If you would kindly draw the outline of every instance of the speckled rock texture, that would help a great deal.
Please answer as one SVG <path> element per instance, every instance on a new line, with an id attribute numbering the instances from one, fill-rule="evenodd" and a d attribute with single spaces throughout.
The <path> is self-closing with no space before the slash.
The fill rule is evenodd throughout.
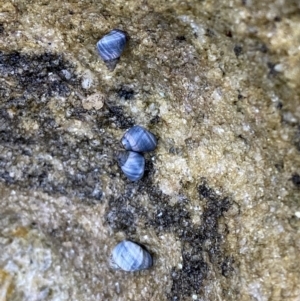
<path id="1" fill-rule="evenodd" d="M 145 1 L 141 0 L 61 1 L 0 1 L 0 301 L 77 300 L 185 301 L 189 300 L 300 301 L 300 60 L 300 4 L 298 0 L 259 0 Z M 134 184 L 125 178 L 117 163 L 116 153 L 121 150 L 120 139 L 125 131 L 135 124 L 143 126 L 158 136 L 158 148 L 145 156 L 146 161 L 145 176 Z M 110 269 L 108 259 L 114 246 L 125 238 L 144 245 L 154 258 L 152 269 L 129 273 Z M 129 41 L 114 71 L 110 72 L 97 54 L 96 43 L 104 35 L 115 28 L 127 31 Z"/>

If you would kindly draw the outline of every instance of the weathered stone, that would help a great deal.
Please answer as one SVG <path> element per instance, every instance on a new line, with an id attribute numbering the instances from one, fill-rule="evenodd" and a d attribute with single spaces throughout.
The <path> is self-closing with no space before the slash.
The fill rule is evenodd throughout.
<path id="1" fill-rule="evenodd" d="M 154 300 L 298 300 L 300 293 L 298 266 L 300 234 L 299 230 L 300 116 L 299 48 L 300 22 L 298 1 L 228 1 L 224 0 L 200 1 L 88 1 L 57 2 L 40 0 L 14 3 L 0 0 L 0 214 L 0 239 L 2 251 L 0 257 L 0 291 L 7 300 Z M 158 146 L 154 153 L 146 156 L 145 176 L 136 183 L 128 182 L 117 165 L 115 154 L 124 131 L 135 124 L 145 126 L 158 137 Z M 124 239 L 131 239 L 145 245 L 154 258 L 154 268 L 132 275 L 111 271 L 107 260 L 113 245 Z M 99 58 L 96 49 L 96 41 L 113 28 L 121 28 L 128 33 L 129 41 L 115 70 L 111 73 Z M 88 98 L 99 93 L 103 96 L 95 102 Z"/>

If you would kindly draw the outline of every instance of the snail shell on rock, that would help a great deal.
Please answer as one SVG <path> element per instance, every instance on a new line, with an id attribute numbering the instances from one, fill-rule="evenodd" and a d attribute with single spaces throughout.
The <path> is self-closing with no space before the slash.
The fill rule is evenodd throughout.
<path id="1" fill-rule="evenodd" d="M 123 147 L 127 150 L 139 152 L 148 152 L 152 151 L 156 148 L 157 144 L 157 140 L 155 136 L 150 132 L 141 126 L 137 125 L 131 128 L 126 132 L 125 133 L 121 140 Z"/>
<path id="2" fill-rule="evenodd" d="M 137 181 L 142 178 L 144 174 L 145 164 L 145 160 L 142 154 L 137 153 L 135 152 L 130 151 L 126 152 L 119 152 L 117 157 L 118 163 L 121 168 L 123 172 L 129 180 L 133 181 Z"/>
<path id="3" fill-rule="evenodd" d="M 126 34 L 125 32 L 117 29 L 115 29 L 110 32 L 101 38 L 97 43 L 97 49 L 100 56 L 105 63 L 107 67 L 110 71 L 114 70 L 125 47 L 127 39 Z"/>
<path id="4" fill-rule="evenodd" d="M 109 262 L 111 267 L 118 270 L 119 269 L 130 272 L 135 271 L 146 269 L 152 266 L 153 262 L 151 255 L 143 248 L 139 245 L 133 242 L 126 240 L 124 240 L 117 245 L 113 250 Z"/>

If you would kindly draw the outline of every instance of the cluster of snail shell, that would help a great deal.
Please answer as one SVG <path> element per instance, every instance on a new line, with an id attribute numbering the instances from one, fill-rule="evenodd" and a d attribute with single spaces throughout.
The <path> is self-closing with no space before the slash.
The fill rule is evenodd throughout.
<path id="1" fill-rule="evenodd" d="M 136 125 L 126 131 L 121 140 L 121 143 L 125 150 L 117 155 L 118 164 L 127 178 L 132 181 L 137 181 L 143 178 L 145 166 L 144 152 L 151 152 L 157 147 L 157 140 L 153 133 L 138 125 Z M 110 266 L 114 269 L 130 272 L 146 269 L 151 267 L 153 263 L 152 257 L 145 248 L 138 244 L 128 240 L 124 240 L 115 246 L 111 254 L 109 261 Z M 100 39 L 97 43 L 97 49 L 100 56 L 109 70 L 113 72 L 125 47 L 127 40 L 127 34 L 123 31 L 118 29 L 114 29 Z"/>
<path id="2" fill-rule="evenodd" d="M 138 181 L 143 177 L 144 173 L 145 165 L 145 161 L 144 157 L 142 153 L 147 152 L 153 151 L 157 145 L 157 141 L 156 137 L 142 126 L 136 125 L 126 131 L 122 139 L 121 138 L 121 143 L 126 151 L 127 152 L 119 152 L 117 157 L 119 165 L 126 176 L 129 180 L 134 181 Z"/>
<path id="3" fill-rule="evenodd" d="M 157 139 L 153 134 L 141 126 L 137 125 L 126 131 L 121 140 L 121 143 L 126 151 L 118 153 L 118 162 L 123 172 L 129 180 L 136 181 L 142 178 L 144 174 L 145 160 L 142 152 L 149 152 L 154 150 L 157 145 Z M 144 248 L 137 244 L 128 240 L 124 240 L 117 245 L 113 250 L 109 262 L 111 267 L 115 269 L 120 269 L 124 271 L 137 271 L 148 268 L 152 266 L 152 257 Z"/>

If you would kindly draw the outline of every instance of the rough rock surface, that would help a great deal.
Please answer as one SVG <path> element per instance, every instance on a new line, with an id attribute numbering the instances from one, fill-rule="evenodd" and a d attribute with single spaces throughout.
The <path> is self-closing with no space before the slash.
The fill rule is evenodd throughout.
<path id="1" fill-rule="evenodd" d="M 134 300 L 139 301 L 174 300 L 279 300 L 295 301 L 300 299 L 299 263 L 300 255 L 300 81 L 300 5 L 298 0 L 258 0 L 150 1 L 135 0 L 123 1 L 0 1 L 0 254 L 0 300 Z M 135 183 L 128 181 L 117 166 L 115 154 L 120 150 L 119 141 L 124 131 L 136 123 L 151 130 L 159 139 L 158 149 L 146 156 L 146 171 L 143 179 Z M 108 258 L 113 247 L 124 238 L 144 244 L 154 258 L 154 267 L 134 274 L 109 269 Z M 131 38 L 115 70 L 110 72 L 97 54 L 95 45 L 99 38 L 114 28 L 125 30 Z"/>

